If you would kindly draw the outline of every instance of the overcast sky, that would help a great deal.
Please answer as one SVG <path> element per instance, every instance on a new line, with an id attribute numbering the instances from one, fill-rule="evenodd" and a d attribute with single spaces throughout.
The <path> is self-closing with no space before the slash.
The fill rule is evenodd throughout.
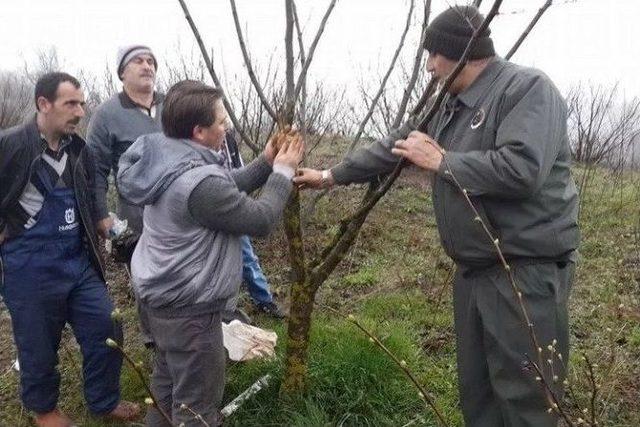
<path id="1" fill-rule="evenodd" d="M 54 46 L 68 70 L 87 69 L 102 77 L 106 63 L 113 68 L 118 44 L 147 42 L 159 57 L 172 60 L 181 54 L 191 52 L 195 43 L 177 0 L 4 0 L 0 9 L 0 70 L 15 70 L 34 60 L 38 52 Z M 514 58 L 515 62 L 544 69 L 563 91 L 580 81 L 610 85 L 617 81 L 628 96 L 640 96 L 640 50 L 638 22 L 640 15 L 640 0 L 556 0 Z M 390 60 L 403 28 L 409 0 L 339 0 L 321 41 L 310 73 L 313 77 L 341 87 L 351 87 L 364 76 L 383 73 Z M 234 76 L 242 72 L 242 60 L 227 0 L 186 0 L 206 42 L 214 51 L 214 61 L 228 84 L 233 84 Z M 281 59 L 284 33 L 284 0 L 236 0 L 247 41 L 256 62 L 266 64 L 270 54 Z M 494 42 L 499 53 L 506 52 L 544 0 L 504 0 L 501 14 L 492 24 Z M 329 0 L 297 0 L 300 18 L 303 23 L 308 47 Z M 404 56 L 410 62 L 418 35 L 419 14 L 417 13 Z M 433 16 L 457 1 L 432 0 Z M 482 9 L 485 13 L 493 1 L 484 0 Z"/>

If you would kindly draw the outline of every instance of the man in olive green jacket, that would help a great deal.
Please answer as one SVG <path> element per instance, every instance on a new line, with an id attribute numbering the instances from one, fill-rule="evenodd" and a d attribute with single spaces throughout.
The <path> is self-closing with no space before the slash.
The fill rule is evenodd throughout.
<path id="1" fill-rule="evenodd" d="M 492 241 L 481 226 L 486 225 L 510 266 L 540 344 L 544 348 L 551 344 L 568 361 L 568 327 L 567 302 L 573 276 L 579 237 L 577 222 L 578 196 L 570 171 L 570 152 L 566 127 L 567 109 L 563 98 L 548 77 L 538 70 L 517 66 L 496 56 L 488 29 L 475 42 L 468 62 L 451 86 L 443 104 L 425 132 L 415 131 L 415 124 L 409 121 L 382 140 L 355 151 L 331 170 L 301 169 L 295 182 L 314 188 L 368 181 L 379 174 L 391 172 L 401 156 L 426 171 L 432 181 L 432 199 L 442 245 L 457 267 L 454 283 L 454 306 L 459 384 L 462 408 L 466 424 L 470 426 L 552 426 L 557 424 L 557 414 L 547 412 L 550 406 L 534 373 L 527 369 L 527 354 L 537 361 L 537 350 L 532 344 L 518 300 Z M 482 17 L 475 7 L 453 7 L 436 17 L 427 30 L 425 47 L 429 52 L 427 67 L 434 77 L 445 79 L 455 66 Z M 469 196 L 483 222 L 478 219 L 454 181 L 454 176 Z M 557 384 L 561 384 L 565 371 L 556 359 Z"/>

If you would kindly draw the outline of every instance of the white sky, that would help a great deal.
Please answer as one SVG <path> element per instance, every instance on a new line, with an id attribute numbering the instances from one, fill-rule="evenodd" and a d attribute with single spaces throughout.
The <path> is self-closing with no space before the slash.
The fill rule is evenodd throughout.
<path id="1" fill-rule="evenodd" d="M 177 0 L 1 0 L 0 7 L 0 70 L 18 70 L 27 62 L 34 62 L 37 52 L 55 46 L 68 71 L 84 68 L 102 76 L 107 62 L 114 68 L 117 45 L 142 42 L 151 45 L 161 62 L 192 51 L 195 42 Z M 640 14 L 640 0 L 556 0 L 513 59 L 517 62 L 542 68 L 563 91 L 580 81 L 611 84 L 617 81 L 628 96 L 640 96 L 640 49 L 638 25 Z M 326 28 L 310 72 L 312 78 L 351 88 L 372 69 L 380 76 L 386 69 L 404 26 L 409 0 L 339 0 Z M 244 72 L 228 0 L 186 0 L 205 41 L 214 51 L 214 61 L 221 75 L 225 69 L 226 85 L 232 85 L 235 74 Z M 265 65 L 273 51 L 281 61 L 284 32 L 284 0 L 237 0 L 241 22 L 255 62 Z M 499 53 L 504 55 L 544 0 L 504 0 L 501 10 L 505 13 L 496 18 L 492 25 L 494 42 Z M 305 27 L 307 48 L 329 0 L 298 0 L 299 16 Z M 410 62 L 418 35 L 418 13 L 403 56 Z M 433 16 L 457 1 L 433 0 Z M 485 13 L 493 1 L 484 0 L 482 9 Z"/>

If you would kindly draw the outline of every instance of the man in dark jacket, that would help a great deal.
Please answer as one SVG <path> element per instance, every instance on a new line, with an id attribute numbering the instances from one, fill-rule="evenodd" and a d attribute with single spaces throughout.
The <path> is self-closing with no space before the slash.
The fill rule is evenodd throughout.
<path id="1" fill-rule="evenodd" d="M 155 91 L 157 60 L 151 49 L 144 45 L 134 44 L 120 47 L 117 54 L 117 75 L 123 83 L 123 90 L 100 105 L 92 117 L 87 134 L 87 142 L 93 153 L 96 163 L 95 193 L 99 235 L 109 239 L 109 231 L 113 225 L 113 220 L 109 215 L 107 204 L 107 196 L 109 185 L 109 176 L 113 171 L 113 177 L 117 175 L 120 156 L 142 135 L 161 131 L 160 123 L 164 96 Z M 113 245 L 115 257 L 118 261 L 126 263 L 129 270 L 130 259 L 142 229 L 143 207 L 134 206 L 118 195 L 116 212 L 119 217 L 128 221 L 128 227 L 132 233 L 127 233 L 125 238 L 118 239 Z M 141 331 L 145 345 L 149 348 L 153 346 L 143 313 L 139 312 Z"/>
<path id="2" fill-rule="evenodd" d="M 557 417 L 534 374 L 525 370 L 527 354 L 537 359 L 539 349 L 533 345 L 518 301 L 521 296 L 542 349 L 550 345 L 568 361 L 568 323 L 567 304 L 579 239 L 577 222 L 578 196 L 570 171 L 570 152 L 566 129 L 567 110 L 563 98 L 548 77 L 538 70 L 518 66 L 495 56 L 490 30 L 486 30 L 471 48 L 469 60 L 451 86 L 443 105 L 426 130 L 418 131 L 410 121 L 386 138 L 354 152 L 331 170 L 319 171 L 303 168 L 296 182 L 313 188 L 367 181 L 382 173 L 390 173 L 401 157 L 427 171 L 432 183 L 433 206 L 443 247 L 457 265 L 454 287 L 454 313 L 457 342 L 458 377 L 462 408 L 466 424 L 470 426 L 549 426 L 557 424 Z M 455 67 L 472 35 L 483 19 L 476 8 L 455 6 L 436 17 L 427 29 L 425 48 L 430 52 L 426 67 L 436 78 L 445 79 Z M 518 296 L 513 290 L 509 278 L 501 264 L 492 239 L 496 239 L 519 288 Z M 556 378 L 548 377 L 549 384 L 560 397 L 565 370 L 556 359 Z M 454 181 L 455 177 L 478 211 L 477 217 Z M 481 224 L 485 225 L 494 237 L 488 238 Z"/>
<path id="3" fill-rule="evenodd" d="M 155 56 L 148 46 L 135 44 L 120 47 L 117 56 L 117 75 L 123 83 L 123 90 L 99 106 L 90 121 L 87 134 L 87 143 L 92 148 L 97 166 L 95 183 L 99 233 L 105 238 L 109 237 L 108 233 L 114 222 L 109 216 L 107 206 L 108 179 L 111 172 L 117 176 L 119 157 L 142 135 L 161 131 L 160 120 L 164 96 L 155 91 L 157 64 Z M 142 208 L 132 205 L 119 196 L 117 202 L 117 213 L 120 218 L 127 219 L 129 226 L 138 237 L 142 231 Z"/>
<path id="4" fill-rule="evenodd" d="M 139 414 L 138 406 L 120 400 L 119 381 L 122 359 L 118 352 L 108 347 L 105 341 L 109 338 L 121 341 L 122 329 L 111 321 L 112 304 L 105 285 L 103 268 L 97 246 L 95 204 L 91 188 L 94 177 L 92 160 L 83 140 L 74 132 L 84 113 L 84 96 L 77 79 L 65 73 L 48 73 L 36 82 L 35 95 L 37 111 L 35 119 L 27 124 L 6 130 L 0 137 L 0 291 L 10 313 L 20 363 L 21 395 L 24 406 L 35 413 L 37 426 L 71 426 L 71 421 L 56 409 L 59 392 L 60 376 L 56 367 L 61 334 L 66 323 L 70 323 L 83 355 L 83 373 L 85 398 L 91 412 L 120 420 L 131 420 Z"/>

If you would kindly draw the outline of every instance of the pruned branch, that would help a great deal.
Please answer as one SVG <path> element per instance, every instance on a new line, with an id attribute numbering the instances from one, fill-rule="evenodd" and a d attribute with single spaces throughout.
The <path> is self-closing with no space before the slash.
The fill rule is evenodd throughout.
<path id="1" fill-rule="evenodd" d="M 388 80 L 395 66 L 398 57 L 403 47 L 408 30 L 409 30 L 414 7 L 414 0 L 411 0 L 410 6 L 407 15 L 406 23 L 398 45 L 392 59 L 387 71 L 382 80 L 379 88 L 376 94 L 372 99 L 369 108 L 358 129 L 350 146 L 348 151 L 351 153 L 359 141 L 367 123 L 373 114 L 380 98 L 385 89 Z"/>
<path id="2" fill-rule="evenodd" d="M 524 31 L 521 34 L 513 46 L 506 55 L 504 59 L 509 60 L 513 56 L 534 27 L 545 12 L 552 4 L 552 0 L 547 0 L 544 4 L 538 11 Z"/>
<path id="3" fill-rule="evenodd" d="M 245 43 L 240 24 L 236 6 L 235 0 L 230 0 L 231 9 L 239 43 L 249 77 L 265 109 L 274 121 L 277 121 L 277 116 L 266 97 L 254 71 L 252 63 Z"/>
<path id="4" fill-rule="evenodd" d="M 213 64 L 198 30 L 192 17 L 184 0 L 178 0 L 181 6 L 187 21 L 193 33 L 202 55 L 210 75 L 215 85 L 221 90 L 223 90 L 222 85 L 213 66 Z M 223 99 L 223 103 L 226 109 L 230 119 L 243 140 L 252 151 L 257 154 L 261 151 L 257 144 L 242 130 L 233 109 L 226 96 Z"/>
<path id="5" fill-rule="evenodd" d="M 302 88 L 303 82 L 304 82 L 310 65 L 313 59 L 314 54 L 319 41 L 324 30 L 326 26 L 327 21 L 333 10 L 337 1 L 338 0 L 332 0 L 328 7 L 322 19 L 319 27 L 312 43 L 310 46 L 307 58 L 303 65 L 299 75 L 298 80 L 296 84 L 293 99 L 294 103 Z"/>

